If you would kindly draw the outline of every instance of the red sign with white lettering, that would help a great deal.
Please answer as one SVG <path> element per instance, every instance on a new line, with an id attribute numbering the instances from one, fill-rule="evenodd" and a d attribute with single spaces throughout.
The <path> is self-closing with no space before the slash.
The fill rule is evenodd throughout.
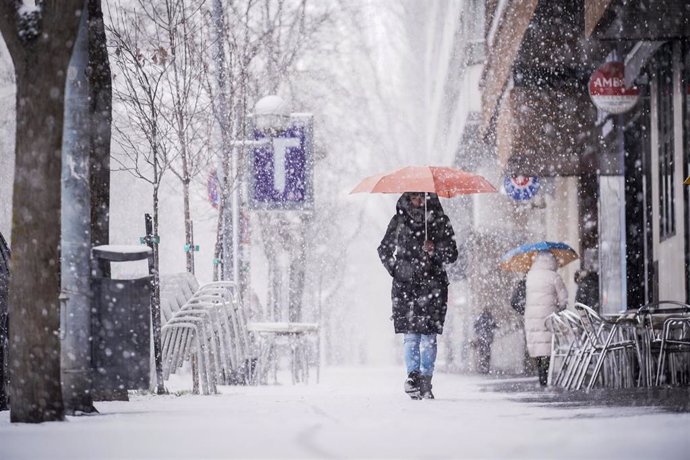
<path id="1" fill-rule="evenodd" d="M 607 62 L 598 68 L 592 75 L 589 82 L 589 94 L 595 106 L 601 110 L 609 113 L 618 114 L 626 112 L 632 108 L 636 103 L 639 97 L 639 89 L 635 86 L 627 88 L 625 85 L 624 78 L 625 65 L 621 62 Z"/>

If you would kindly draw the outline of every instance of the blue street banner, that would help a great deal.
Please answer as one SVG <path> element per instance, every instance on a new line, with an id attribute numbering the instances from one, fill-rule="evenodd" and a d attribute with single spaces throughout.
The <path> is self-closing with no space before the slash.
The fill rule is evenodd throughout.
<path id="1" fill-rule="evenodd" d="M 540 187 L 539 179 L 535 176 L 524 176 L 520 175 L 515 177 L 506 176 L 504 179 L 503 185 L 507 195 L 517 201 L 524 201 L 530 199 L 536 195 Z"/>
<path id="2" fill-rule="evenodd" d="M 252 126 L 250 138 L 260 142 L 250 149 L 249 174 L 250 178 L 249 189 L 249 205 L 252 210 L 309 210 L 313 208 L 313 116 L 306 114 L 292 114 L 287 128 L 280 130 L 261 130 Z"/>

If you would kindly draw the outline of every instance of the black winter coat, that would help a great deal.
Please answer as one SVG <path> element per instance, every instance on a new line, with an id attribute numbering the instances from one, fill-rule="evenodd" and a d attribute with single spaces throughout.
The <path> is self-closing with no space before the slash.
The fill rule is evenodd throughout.
<path id="1" fill-rule="evenodd" d="M 515 286 L 511 296 L 511 305 L 514 310 L 520 315 L 524 315 L 525 311 L 526 295 L 526 278 L 524 277 L 519 280 Z"/>
<path id="2" fill-rule="evenodd" d="M 453 231 L 449 218 L 444 213 L 440 202 L 435 194 L 427 194 L 427 227 L 428 239 L 434 243 L 434 250 L 430 255 L 422 250 L 425 238 L 424 208 L 413 208 L 408 193 L 404 193 L 399 200 L 396 207 L 397 213 L 390 221 L 385 235 L 378 248 L 378 254 L 384 266 L 393 278 L 392 289 L 392 317 L 395 333 L 442 334 L 447 309 L 448 279 L 443 264 L 453 262 L 459 257 Z"/>
<path id="3" fill-rule="evenodd" d="M 577 288 L 574 301 L 579 302 L 598 310 L 600 302 L 599 299 L 599 274 L 596 272 L 586 272 L 586 274 L 577 281 Z"/>

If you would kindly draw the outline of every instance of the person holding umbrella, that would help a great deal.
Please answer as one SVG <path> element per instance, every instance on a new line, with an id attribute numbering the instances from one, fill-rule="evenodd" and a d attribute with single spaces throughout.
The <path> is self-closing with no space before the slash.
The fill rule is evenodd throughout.
<path id="1" fill-rule="evenodd" d="M 540 385 L 545 387 L 548 382 L 552 336 L 545 324 L 546 318 L 551 314 L 565 309 L 567 305 L 568 293 L 561 276 L 557 273 L 557 269 L 575 260 L 580 256 L 566 243 L 543 241 L 537 243 L 527 244 L 511 250 L 502 257 L 500 264 L 501 268 L 519 272 L 527 272 L 526 281 L 526 291 L 524 319 L 527 348 L 530 358 L 536 358 Z"/>
<path id="2" fill-rule="evenodd" d="M 449 218 L 445 214 L 438 197 L 450 198 L 460 195 L 498 192 L 483 176 L 456 168 L 440 166 L 409 166 L 390 172 L 364 178 L 350 193 L 403 193 L 397 203 L 395 216 L 391 220 L 378 251 L 382 263 L 392 277 L 392 316 L 395 332 L 404 334 L 404 353 L 407 375 L 404 385 L 405 390 L 412 399 L 433 399 L 431 380 L 433 375 L 437 348 L 436 335 L 442 333 L 447 309 L 448 279 L 444 265 L 456 261 L 458 252 Z"/>
<path id="3" fill-rule="evenodd" d="M 536 254 L 532 265 L 526 277 L 525 328 L 528 352 L 532 358 L 536 358 L 540 386 L 547 386 L 552 340 L 551 333 L 545 325 L 546 318 L 551 314 L 565 309 L 567 305 L 568 293 L 561 276 L 557 273 L 558 263 L 552 252 L 542 251 Z"/>
<path id="4" fill-rule="evenodd" d="M 442 334 L 447 309 L 448 279 L 444 265 L 456 261 L 458 252 L 450 220 L 445 214 L 437 195 L 433 193 L 408 192 L 402 194 L 397 203 L 396 211 L 378 248 L 378 254 L 384 266 L 392 277 L 392 316 L 395 332 L 404 335 L 404 358 L 408 376 L 404 384 L 405 392 L 413 399 L 433 399 L 431 379 L 433 375 L 437 350 L 436 334 Z"/>

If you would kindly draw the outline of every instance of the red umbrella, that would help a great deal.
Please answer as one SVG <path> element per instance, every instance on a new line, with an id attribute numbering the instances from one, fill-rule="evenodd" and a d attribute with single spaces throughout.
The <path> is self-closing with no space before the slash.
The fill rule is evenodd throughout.
<path id="1" fill-rule="evenodd" d="M 430 166 L 409 166 L 392 172 L 368 177 L 362 180 L 350 193 L 389 193 L 422 192 L 435 193 L 439 196 L 448 198 L 460 195 L 483 193 L 493 193 L 498 192 L 484 177 L 455 168 Z"/>
<path id="2" fill-rule="evenodd" d="M 448 198 L 460 195 L 480 193 L 492 193 L 497 191 L 484 177 L 455 168 L 447 167 L 423 166 L 409 166 L 392 172 L 368 177 L 362 180 L 350 193 L 358 193 L 364 192 L 373 193 L 387 193 L 426 192 L 435 193 L 439 196 Z"/>

